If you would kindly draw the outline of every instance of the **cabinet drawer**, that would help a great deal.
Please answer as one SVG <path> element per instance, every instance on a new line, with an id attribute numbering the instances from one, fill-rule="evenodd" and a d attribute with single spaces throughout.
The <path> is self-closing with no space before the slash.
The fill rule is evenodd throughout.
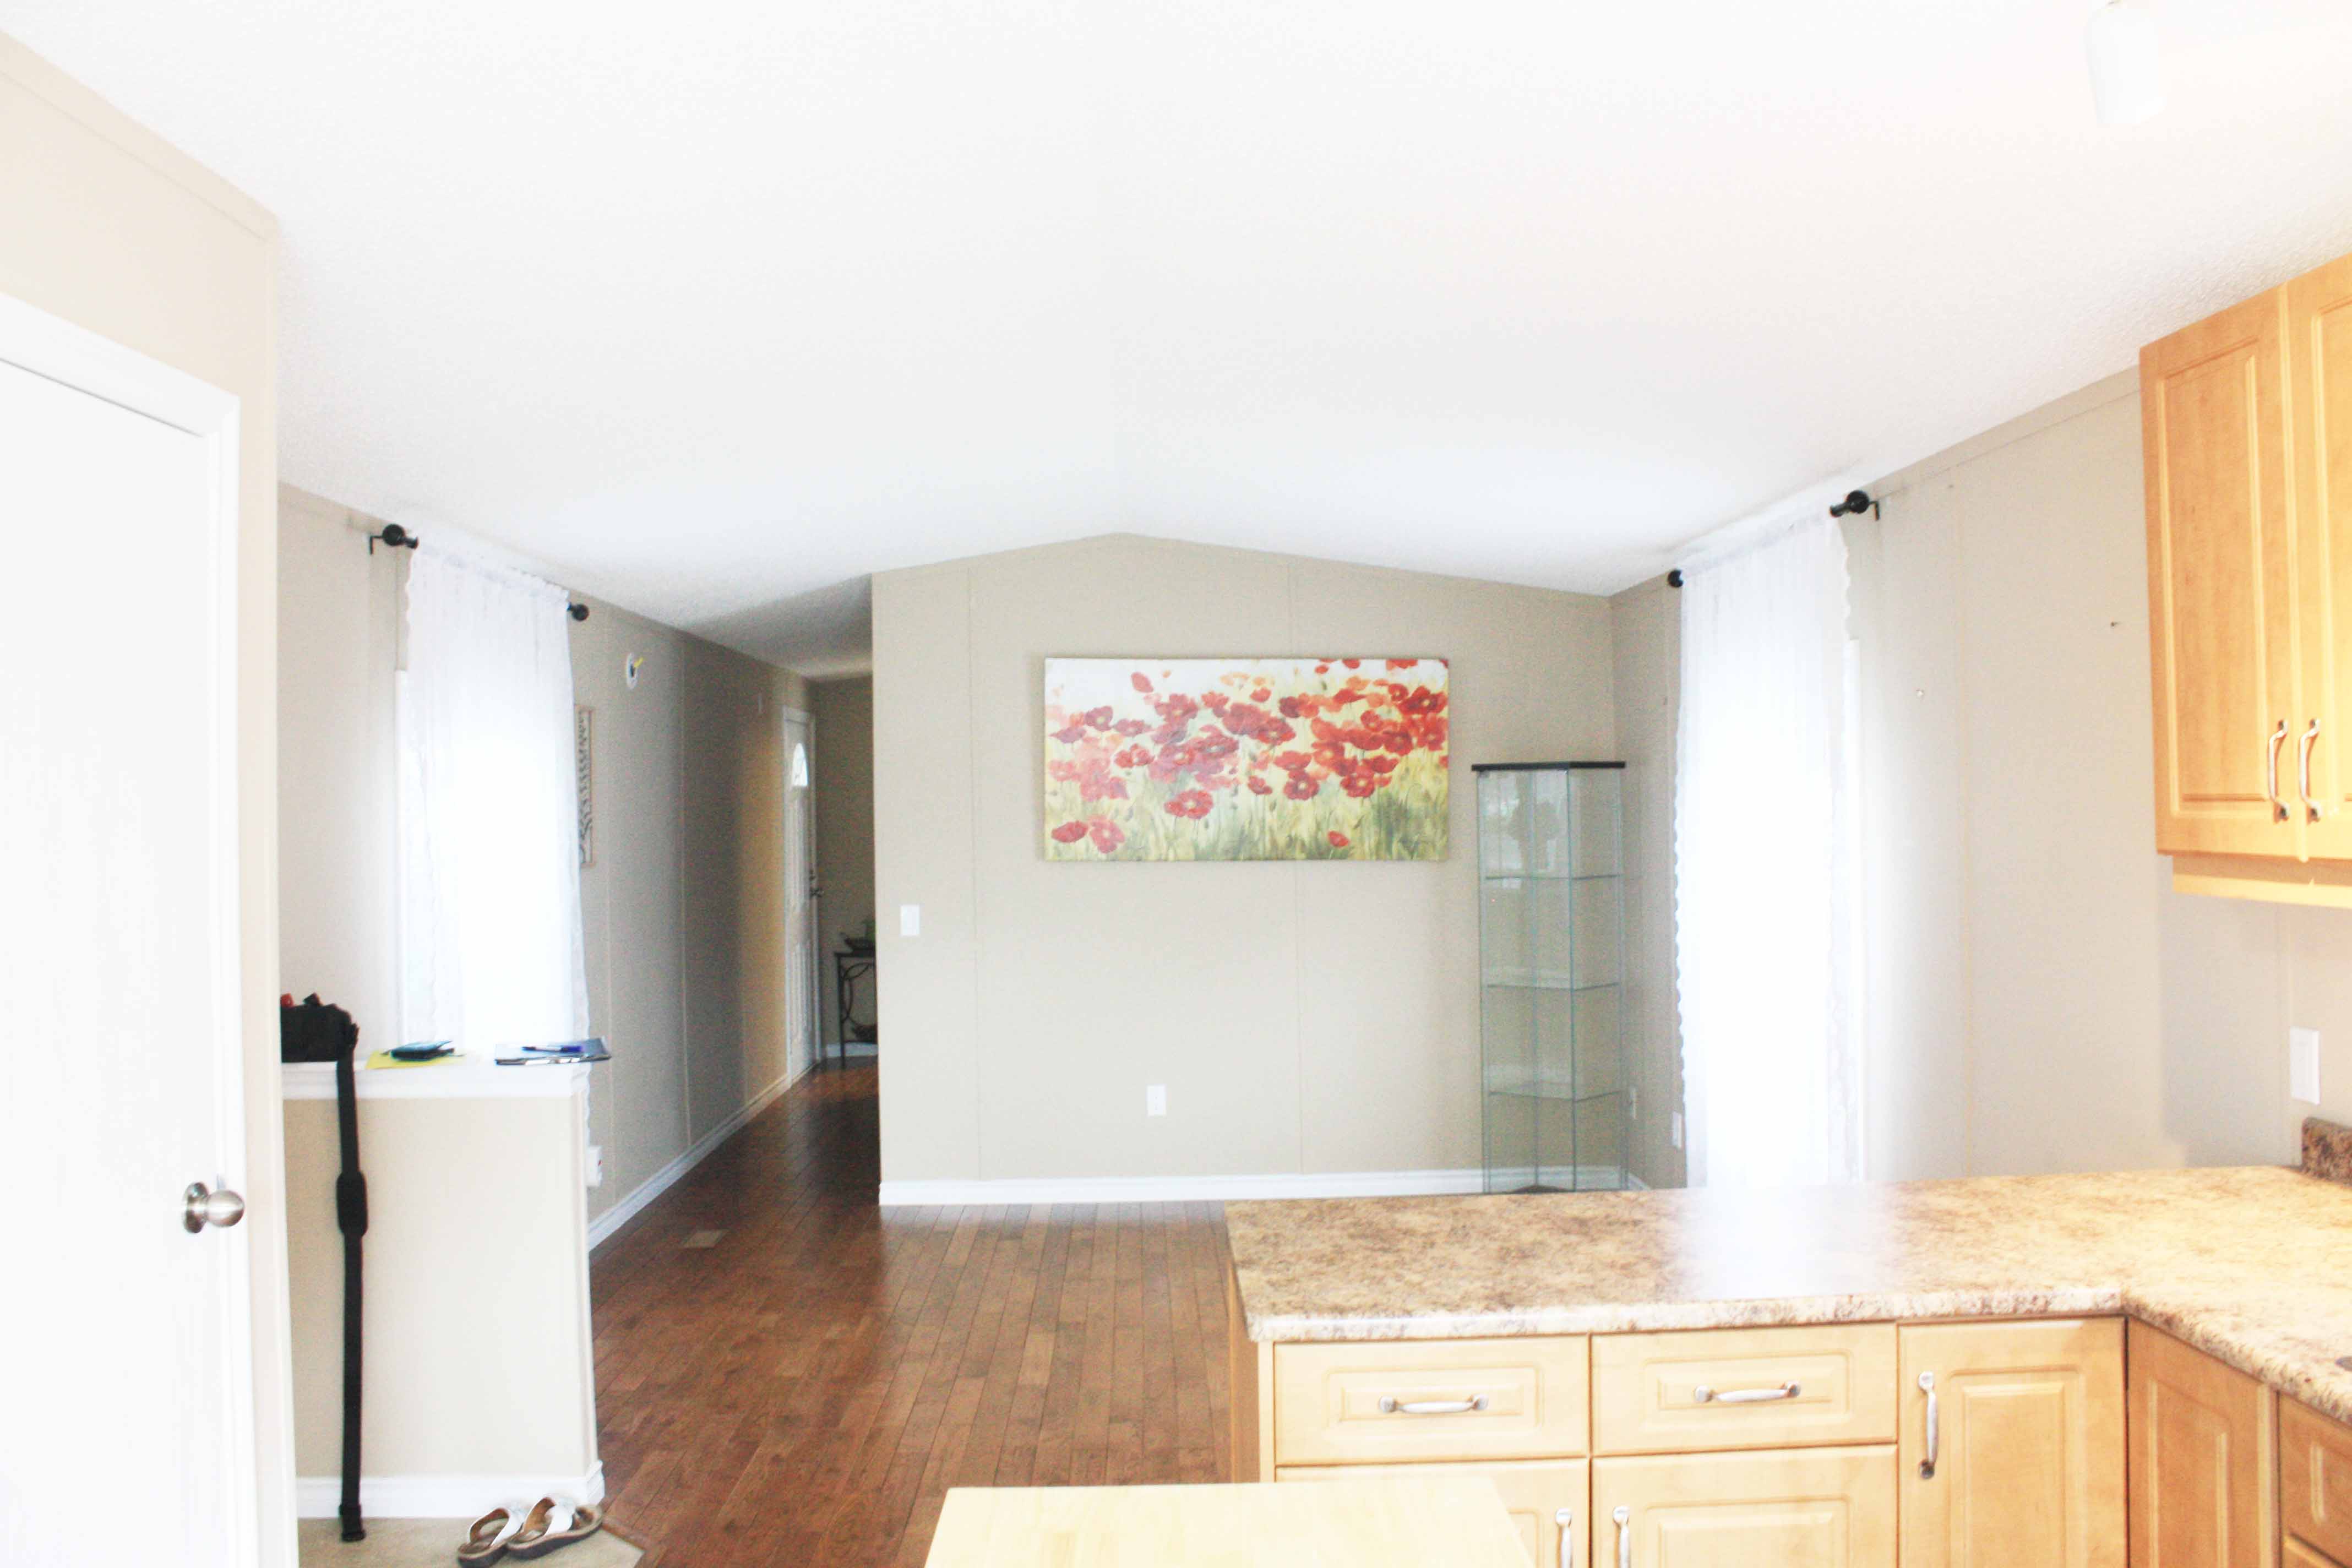
<path id="1" fill-rule="evenodd" d="M 1291 1467 L 1276 1469 L 1276 1482 L 1360 1479 L 1386 1476 L 1474 1475 L 1493 1481 L 1534 1568 L 1573 1568 L 1574 1555 L 1562 1548 L 1586 1534 L 1590 1476 L 1588 1461 L 1503 1462 L 1479 1465 Z"/>
<path id="2" fill-rule="evenodd" d="M 1389 1342 L 1278 1345 L 1275 1354 L 1275 1458 L 1277 1465 L 1580 1457 L 1587 1452 L 1588 1341 L 1581 1336 L 1442 1342 Z"/>
<path id="3" fill-rule="evenodd" d="M 1662 1453 L 1894 1441 L 1897 1417 L 1897 1341 L 1892 1323 L 1779 1329 L 1710 1331 L 1601 1336 L 1591 1342 L 1595 1453 Z"/>
<path id="4" fill-rule="evenodd" d="M 2291 1399 L 2279 1402 L 2280 1422 L 2281 1510 L 2285 1530 L 2336 1560 L 2352 1562 L 2352 1431 Z"/>
<path id="5" fill-rule="evenodd" d="M 1765 1568 L 1895 1568 L 1897 1554 L 1896 1454 L 1891 1444 L 1863 1447 L 1762 1451 L 1708 1455 L 1598 1458 L 1592 1464 L 1589 1563 L 1667 1568 L 1685 1563 Z"/>

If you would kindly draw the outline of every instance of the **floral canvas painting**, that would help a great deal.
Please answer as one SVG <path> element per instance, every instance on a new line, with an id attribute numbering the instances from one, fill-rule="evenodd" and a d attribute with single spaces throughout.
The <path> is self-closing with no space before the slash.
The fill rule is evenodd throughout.
<path id="1" fill-rule="evenodd" d="M 1208 660 L 1048 658 L 1045 677 L 1045 854 L 1055 860 L 1444 859 L 1448 853 L 1448 665 L 1435 658 L 1283 658 Z"/>

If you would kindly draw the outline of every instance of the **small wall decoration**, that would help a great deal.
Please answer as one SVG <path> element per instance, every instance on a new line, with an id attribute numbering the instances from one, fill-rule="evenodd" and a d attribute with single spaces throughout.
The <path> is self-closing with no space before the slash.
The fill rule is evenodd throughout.
<path id="1" fill-rule="evenodd" d="M 1448 852 L 1448 664 L 1437 658 L 1281 658 L 1207 660 L 1050 658 L 1045 662 L 1045 856 L 1052 860 L 1444 859 Z"/>
<path id="2" fill-rule="evenodd" d="M 583 868 L 593 865 L 593 708 L 575 704 L 575 783 L 576 788 L 579 864 Z"/>

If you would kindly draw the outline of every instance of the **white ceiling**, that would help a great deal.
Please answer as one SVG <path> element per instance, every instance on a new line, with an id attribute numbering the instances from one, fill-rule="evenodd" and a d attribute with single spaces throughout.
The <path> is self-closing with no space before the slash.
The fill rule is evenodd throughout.
<path id="1" fill-rule="evenodd" d="M 813 669 L 854 665 L 864 573 L 1115 529 L 1598 592 L 1651 574 L 1678 542 L 1833 471 L 1885 471 L 2130 363 L 2140 342 L 2352 246 L 2352 6 L 2342 0 L 2151 0 L 2166 23 L 2172 106 L 2148 125 L 2109 131 L 2093 123 L 2083 58 L 2088 0 L 1693 0 L 1679 4 L 1286 0 L 698 0 L 658 7 L 590 0 L 0 0 L 4 28 L 256 195 L 284 223 L 282 473 L 292 483 L 421 530 L 455 523 L 540 560 L 572 586 Z"/>

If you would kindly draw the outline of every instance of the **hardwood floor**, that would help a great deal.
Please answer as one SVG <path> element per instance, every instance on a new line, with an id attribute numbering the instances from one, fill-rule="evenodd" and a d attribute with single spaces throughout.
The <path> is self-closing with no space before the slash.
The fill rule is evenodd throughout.
<path id="1" fill-rule="evenodd" d="M 1204 1482 L 1223 1479 L 1224 1230 L 1218 1204 L 878 1209 L 875 1071 L 866 1065 L 815 1070 L 595 1253 L 593 1268 L 598 1400 L 610 1518 L 649 1549 L 646 1568 L 770 1564 L 921 1564 L 948 1487 Z"/>

